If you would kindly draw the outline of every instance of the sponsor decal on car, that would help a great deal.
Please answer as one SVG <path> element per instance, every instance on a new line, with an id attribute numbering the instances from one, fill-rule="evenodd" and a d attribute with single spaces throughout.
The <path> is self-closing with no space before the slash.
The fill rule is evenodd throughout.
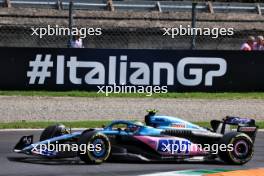
<path id="1" fill-rule="evenodd" d="M 170 126 L 172 127 L 177 128 L 186 128 L 186 124 L 184 123 L 174 123 Z"/>
<path id="2" fill-rule="evenodd" d="M 191 142 L 187 140 L 171 139 L 160 139 L 158 142 L 158 146 L 157 150 L 158 152 L 162 152 L 174 154 L 178 154 L 183 153 L 181 154 L 186 154 L 190 153 L 190 150 Z"/>
<path id="3" fill-rule="evenodd" d="M 255 127 L 239 127 L 239 131 L 242 132 L 252 132 L 256 131 L 257 128 Z"/>

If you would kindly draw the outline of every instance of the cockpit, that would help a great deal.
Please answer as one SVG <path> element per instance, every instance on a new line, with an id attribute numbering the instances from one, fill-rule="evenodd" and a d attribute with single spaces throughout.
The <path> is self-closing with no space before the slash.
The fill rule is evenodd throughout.
<path id="1" fill-rule="evenodd" d="M 135 134 L 138 133 L 141 128 L 145 126 L 144 125 L 142 122 L 123 121 L 115 121 L 108 126 L 104 128 L 105 130 L 122 132 Z"/>

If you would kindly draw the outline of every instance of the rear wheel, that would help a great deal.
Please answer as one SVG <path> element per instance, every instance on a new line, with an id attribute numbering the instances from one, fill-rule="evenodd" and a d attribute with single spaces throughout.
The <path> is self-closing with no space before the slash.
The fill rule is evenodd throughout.
<path id="1" fill-rule="evenodd" d="M 111 150 L 111 145 L 109 140 L 107 136 L 103 134 L 96 131 L 89 131 L 82 134 L 79 140 L 79 147 L 83 149 L 85 146 L 85 151 L 79 151 L 78 154 L 81 160 L 88 164 L 100 164 L 105 161 L 109 157 Z"/>
<path id="2" fill-rule="evenodd" d="M 219 151 L 219 157 L 224 161 L 227 163 L 232 164 L 241 165 L 246 163 L 251 160 L 252 157 L 254 152 L 253 145 L 253 143 L 250 137 L 247 135 L 243 133 L 235 132 L 230 132 L 232 133 L 228 133 L 225 135 L 223 137 L 220 141 L 220 144 L 224 144 L 227 146 L 231 144 L 233 145 L 233 150 L 231 151 Z"/>

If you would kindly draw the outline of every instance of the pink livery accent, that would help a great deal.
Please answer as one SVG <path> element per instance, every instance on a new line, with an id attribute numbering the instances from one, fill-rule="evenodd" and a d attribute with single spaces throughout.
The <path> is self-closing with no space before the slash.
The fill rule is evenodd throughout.
<path id="1" fill-rule="evenodd" d="M 144 136 L 133 136 L 137 139 L 146 144 L 159 153 L 163 155 L 188 155 L 192 156 L 205 155 L 206 153 L 207 152 L 203 151 L 201 147 L 197 144 L 195 144 L 186 139 L 177 137 L 170 137 L 166 136 L 162 137 Z"/>

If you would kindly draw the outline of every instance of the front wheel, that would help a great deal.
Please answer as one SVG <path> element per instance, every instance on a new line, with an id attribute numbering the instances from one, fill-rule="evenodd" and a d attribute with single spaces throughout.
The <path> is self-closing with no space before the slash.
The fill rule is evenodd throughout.
<path id="1" fill-rule="evenodd" d="M 111 145 L 109 140 L 107 136 L 99 132 L 95 131 L 89 131 L 84 133 L 80 136 L 79 143 L 78 143 L 81 150 L 82 147 L 82 151 L 80 150 L 79 150 L 78 154 L 81 160 L 88 164 L 100 164 L 105 161 L 109 157 L 111 150 Z M 84 149 L 85 147 L 85 150 L 83 150 Z"/>
<path id="2" fill-rule="evenodd" d="M 250 137 L 247 135 L 243 133 L 235 132 L 230 132 L 232 133 L 228 133 L 225 135 L 223 137 L 220 141 L 220 144 L 225 144 L 226 146 L 231 144 L 233 149 L 234 150 L 226 151 L 219 151 L 219 157 L 224 161 L 229 164 L 241 165 L 246 163 L 251 160 L 252 157 L 254 152 L 253 143 Z"/>

